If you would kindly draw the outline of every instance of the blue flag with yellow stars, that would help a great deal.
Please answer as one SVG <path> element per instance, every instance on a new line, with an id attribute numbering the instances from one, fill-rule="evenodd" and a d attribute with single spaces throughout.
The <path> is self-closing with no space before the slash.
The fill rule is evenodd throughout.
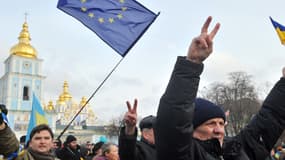
<path id="1" fill-rule="evenodd" d="M 282 44 L 285 45 L 285 27 L 282 25 L 275 21 L 270 17 L 270 19 L 277 33 Z"/>
<path id="2" fill-rule="evenodd" d="M 94 32 L 104 41 L 117 52 L 123 57 L 125 56 L 132 47 L 144 33 L 156 18 L 159 15 L 154 13 L 145 7 L 141 4 L 134 0 L 59 0 L 57 6 L 61 10 L 77 19 L 78 20 Z"/>

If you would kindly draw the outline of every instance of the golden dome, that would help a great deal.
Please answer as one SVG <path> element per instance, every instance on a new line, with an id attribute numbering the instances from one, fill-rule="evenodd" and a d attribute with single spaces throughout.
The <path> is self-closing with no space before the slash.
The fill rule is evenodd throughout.
<path id="1" fill-rule="evenodd" d="M 64 105 L 65 103 L 64 96 L 60 95 L 58 100 L 57 103 L 58 104 L 60 105 Z"/>
<path id="2" fill-rule="evenodd" d="M 46 111 L 53 111 L 54 109 L 53 102 L 51 101 L 49 101 L 46 109 L 48 110 Z"/>
<path id="3" fill-rule="evenodd" d="M 81 107 L 75 102 L 74 101 L 71 105 L 71 108 L 73 112 L 77 112 L 77 110 Z"/>
<path id="4" fill-rule="evenodd" d="M 90 118 L 94 118 L 95 116 L 94 112 L 93 112 L 92 108 L 89 108 L 87 112 L 88 112 L 88 117 Z"/>
<path id="5" fill-rule="evenodd" d="M 64 81 L 63 90 L 63 92 L 60 96 L 60 98 L 64 99 L 64 101 L 67 101 L 72 99 L 72 96 L 69 94 L 68 89 L 68 85 L 67 81 Z"/>
<path id="6" fill-rule="evenodd" d="M 10 50 L 10 54 L 15 55 L 16 55 L 29 58 L 37 58 L 37 52 L 33 46 L 29 44 L 31 39 L 30 36 L 28 29 L 28 25 L 25 21 L 22 27 L 22 30 L 18 38 L 19 40 L 18 44 L 14 45 Z"/>
<path id="7" fill-rule="evenodd" d="M 87 98 L 86 97 L 82 97 L 80 104 L 81 108 L 84 104 L 85 106 L 86 101 L 87 103 Z"/>

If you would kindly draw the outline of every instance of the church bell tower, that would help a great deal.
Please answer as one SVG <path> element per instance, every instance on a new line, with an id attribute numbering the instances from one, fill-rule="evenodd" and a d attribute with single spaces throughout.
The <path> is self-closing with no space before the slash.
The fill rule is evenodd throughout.
<path id="1" fill-rule="evenodd" d="M 26 133 L 29 121 L 29 118 L 32 107 L 32 95 L 35 94 L 40 100 L 42 97 L 42 89 L 43 91 L 42 81 L 46 78 L 42 74 L 42 60 L 37 57 L 37 52 L 35 48 L 30 44 L 31 39 L 30 34 L 28 28 L 28 23 L 25 21 L 22 26 L 22 29 L 19 35 L 18 39 L 18 43 L 13 46 L 10 50 L 10 54 L 4 62 L 4 74 L 0 80 L 0 103 L 5 104 L 8 110 L 8 118 L 10 122 L 10 127 L 17 132 L 21 132 Z"/>

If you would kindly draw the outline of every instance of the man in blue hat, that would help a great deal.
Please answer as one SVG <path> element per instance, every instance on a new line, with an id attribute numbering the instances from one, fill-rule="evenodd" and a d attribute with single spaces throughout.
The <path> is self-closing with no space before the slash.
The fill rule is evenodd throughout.
<path id="1" fill-rule="evenodd" d="M 173 72 L 166 90 L 160 100 L 155 129 L 155 136 L 156 148 L 158 160 L 251 160 L 263 160 L 269 156 L 272 148 L 285 128 L 285 69 L 283 69 L 283 75 L 271 91 L 265 100 L 260 110 L 245 128 L 237 135 L 233 137 L 225 139 L 225 115 L 223 111 L 220 107 L 204 99 L 197 99 L 196 97 L 199 84 L 200 76 L 203 70 L 203 61 L 213 52 L 213 40 L 220 27 L 219 22 L 209 34 L 208 28 L 212 19 L 209 16 L 202 28 L 201 33 L 198 37 L 194 38 L 190 46 L 186 57 L 178 57 Z"/>
<path id="2" fill-rule="evenodd" d="M 137 141 L 138 130 L 136 126 L 137 122 L 137 99 L 135 99 L 133 106 L 131 105 L 129 101 L 127 101 L 127 105 L 128 109 L 124 117 L 125 126 L 121 128 L 119 138 L 119 153 L 120 159 L 125 160 L 156 160 L 156 154 L 154 136 L 154 132 L 153 128 L 156 120 L 156 117 L 151 115 L 145 117 L 140 121 L 139 126 L 141 133 L 141 137 L 140 141 Z"/>

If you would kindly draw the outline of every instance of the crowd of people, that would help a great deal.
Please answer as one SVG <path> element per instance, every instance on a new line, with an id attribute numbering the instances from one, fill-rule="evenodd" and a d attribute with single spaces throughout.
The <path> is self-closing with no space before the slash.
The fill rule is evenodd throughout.
<path id="1" fill-rule="evenodd" d="M 274 146 L 284 130 L 285 126 L 285 69 L 282 70 L 282 75 L 270 92 L 264 101 L 261 108 L 246 126 L 235 137 L 225 137 L 226 114 L 219 106 L 205 99 L 197 97 L 197 93 L 200 79 L 204 66 L 203 62 L 213 53 L 213 40 L 220 27 L 218 22 L 210 33 L 208 30 L 212 17 L 208 17 L 201 29 L 200 35 L 193 39 L 189 47 L 187 55 L 183 57 L 178 57 L 166 90 L 162 96 L 156 116 L 147 116 L 143 118 L 137 126 L 137 112 L 138 102 L 135 98 L 133 105 L 127 100 L 127 111 L 124 117 L 124 125 L 120 130 L 120 134 L 118 140 L 118 145 L 111 143 L 105 143 L 99 142 L 93 145 L 87 144 L 83 146 L 78 145 L 75 135 L 68 135 L 63 143 L 55 139 L 52 131 L 48 125 L 44 124 L 39 125 L 34 128 L 29 136 L 29 142 L 25 146 L 23 150 L 19 151 L 20 145 L 14 133 L 7 124 L 4 119 L 8 112 L 4 105 L 0 105 L 0 152 L 4 157 L 4 159 L 29 160 L 52 160 L 56 159 L 67 160 L 80 160 L 84 159 L 89 160 L 260 160 L 283 159 L 283 148 L 276 149 Z M 139 129 L 141 133 L 141 137 L 138 141 L 138 133 Z"/>
<path id="2" fill-rule="evenodd" d="M 54 160 L 58 159 L 63 160 L 119 160 L 118 149 L 117 145 L 112 143 L 104 142 L 100 141 L 95 144 L 88 142 L 86 144 L 80 145 L 77 142 L 77 138 L 72 135 L 68 135 L 65 140 L 63 145 L 60 140 L 55 139 L 52 131 L 50 127 L 46 124 L 41 124 L 32 129 L 30 136 L 30 139 L 27 144 L 24 145 L 24 147 L 19 147 L 22 145 L 18 143 L 15 135 L 6 123 L 2 122 L 6 126 L 0 129 L 0 152 L 4 159 L 11 160 Z M 20 140 L 25 142 L 24 137 L 21 137 Z M 9 139 L 3 135 L 10 135 Z M 5 143 L 6 140 L 9 140 L 9 142 Z"/>

